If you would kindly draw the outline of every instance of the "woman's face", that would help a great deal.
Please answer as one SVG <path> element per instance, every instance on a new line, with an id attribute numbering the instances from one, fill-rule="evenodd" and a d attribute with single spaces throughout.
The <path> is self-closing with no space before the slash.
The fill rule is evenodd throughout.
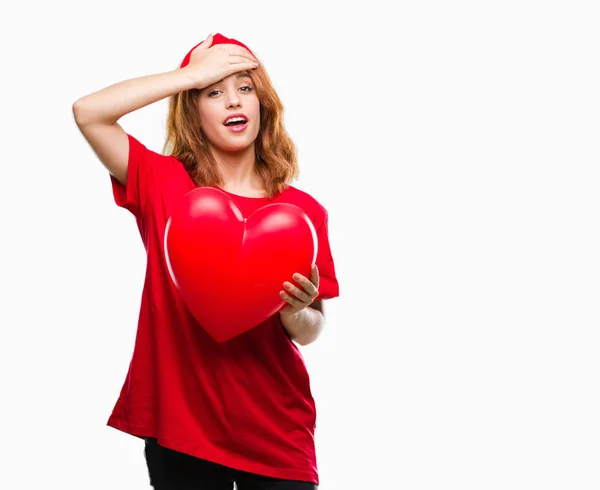
<path id="1" fill-rule="evenodd" d="M 216 83 L 201 90 L 198 101 L 201 128 L 212 145 L 223 151 L 237 151 L 247 148 L 253 144 L 258 134 L 260 126 L 260 104 L 255 91 L 255 87 L 249 75 L 245 72 L 235 73 Z M 235 117 L 232 123 L 225 125 L 231 117 L 239 113 L 245 122 L 236 122 Z"/>

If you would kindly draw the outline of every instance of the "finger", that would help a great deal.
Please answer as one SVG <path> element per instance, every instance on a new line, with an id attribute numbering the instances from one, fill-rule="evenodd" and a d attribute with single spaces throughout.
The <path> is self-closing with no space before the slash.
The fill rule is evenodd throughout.
<path id="1" fill-rule="evenodd" d="M 206 39 L 201 42 L 197 47 L 199 49 L 207 49 L 212 46 L 211 45 L 213 40 L 213 38 L 212 34 L 209 34 Z"/>
<path id="2" fill-rule="evenodd" d="M 314 297 L 315 296 L 316 296 L 317 287 L 309 280 L 305 277 L 300 274 L 296 273 L 297 274 L 294 274 L 293 278 L 300 283 L 307 293 Z"/>
<path id="3" fill-rule="evenodd" d="M 223 77 L 224 78 L 235 73 L 240 73 L 245 71 L 248 72 L 257 68 L 257 64 L 249 63 L 239 63 L 235 64 L 231 64 L 225 73 Z"/>
<path id="4" fill-rule="evenodd" d="M 241 56 L 258 63 L 258 59 L 254 56 L 246 49 L 240 46 L 232 44 L 225 44 L 224 47 L 231 55 Z"/>
<path id="5" fill-rule="evenodd" d="M 300 300 L 306 303 L 310 303 L 312 301 L 313 297 L 310 292 L 308 292 L 301 290 L 292 284 L 288 282 L 284 282 L 284 287 L 287 291 L 287 292 L 292 294 Z"/>
<path id="6" fill-rule="evenodd" d="M 250 56 L 238 55 L 232 55 L 230 56 L 230 60 L 231 62 L 231 58 L 235 58 L 237 62 L 250 63 L 256 66 L 257 65 L 259 64 L 257 60 L 256 60 Z"/>
<path id="7" fill-rule="evenodd" d="M 315 285 L 316 289 L 318 289 L 320 280 L 319 277 L 319 273 L 318 268 L 316 264 L 314 264 L 313 269 L 311 275 L 311 280 L 314 285 Z"/>
<path id="8" fill-rule="evenodd" d="M 301 309 L 305 307 L 306 305 L 305 303 L 300 301 L 300 300 L 294 298 L 285 292 L 284 291 L 280 291 L 280 295 L 287 303 L 296 308 Z"/>
<path id="9" fill-rule="evenodd" d="M 241 63 L 250 64 L 256 67 L 257 63 L 250 61 L 247 57 L 239 56 L 233 56 L 233 55 L 229 57 L 229 62 L 233 64 L 239 64 Z"/>

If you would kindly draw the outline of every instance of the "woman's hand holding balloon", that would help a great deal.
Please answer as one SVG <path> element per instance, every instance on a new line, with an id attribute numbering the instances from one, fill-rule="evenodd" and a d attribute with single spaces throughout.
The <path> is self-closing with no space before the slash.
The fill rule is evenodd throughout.
<path id="1" fill-rule="evenodd" d="M 283 316 L 294 316 L 309 305 L 313 303 L 314 299 L 318 296 L 319 278 L 318 268 L 314 264 L 312 271 L 310 280 L 300 274 L 294 274 L 293 278 L 304 288 L 300 289 L 289 282 L 285 282 L 283 286 L 287 291 L 280 291 L 280 295 L 288 304 L 279 312 Z"/>

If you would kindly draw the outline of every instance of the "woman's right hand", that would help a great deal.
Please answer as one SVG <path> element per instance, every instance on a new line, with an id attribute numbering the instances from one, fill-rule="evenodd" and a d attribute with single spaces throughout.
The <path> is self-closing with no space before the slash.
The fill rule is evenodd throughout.
<path id="1" fill-rule="evenodd" d="M 212 47 L 213 36 L 211 34 L 198 46 L 191 52 L 189 63 L 183 68 L 195 82 L 193 88 L 202 89 L 211 85 L 221 80 L 234 73 L 246 70 L 254 69 L 258 66 L 258 62 L 254 56 L 243 47 L 233 44 L 218 44 Z"/>

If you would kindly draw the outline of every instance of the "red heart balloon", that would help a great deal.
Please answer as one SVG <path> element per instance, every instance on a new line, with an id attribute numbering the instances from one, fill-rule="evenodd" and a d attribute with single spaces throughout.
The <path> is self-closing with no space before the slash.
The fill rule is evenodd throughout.
<path id="1" fill-rule="evenodd" d="M 172 279 L 189 311 L 216 341 L 223 342 L 251 329 L 279 311 L 286 303 L 279 295 L 285 280 L 303 288 L 291 278 L 295 271 L 309 278 L 317 253 L 317 238 L 315 228 L 306 214 L 297 206 L 286 203 L 268 204 L 256 210 L 246 220 L 230 196 L 215 187 L 199 187 L 187 193 L 176 205 L 166 227 L 164 245 L 167 264 Z"/>

